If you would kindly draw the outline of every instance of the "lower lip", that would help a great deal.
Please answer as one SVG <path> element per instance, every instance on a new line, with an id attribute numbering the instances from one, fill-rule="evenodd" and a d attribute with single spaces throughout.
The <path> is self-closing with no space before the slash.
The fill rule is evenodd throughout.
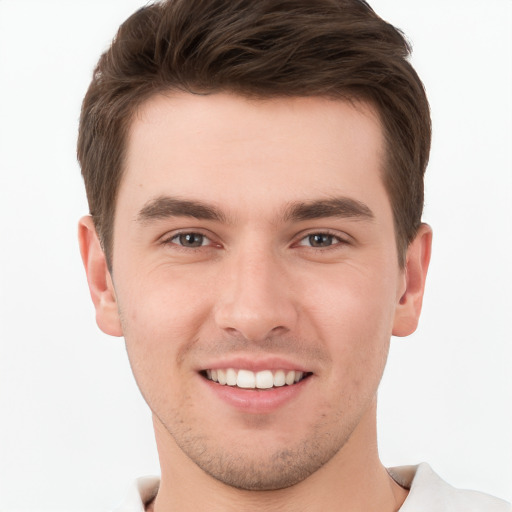
<path id="1" fill-rule="evenodd" d="M 288 403 L 296 398 L 300 393 L 304 391 L 311 379 L 310 376 L 293 385 L 287 385 L 263 390 L 255 389 L 244 389 L 234 386 L 222 385 L 207 379 L 201 376 L 201 378 L 211 391 L 218 397 L 230 406 L 247 413 L 259 414 L 272 412 Z"/>

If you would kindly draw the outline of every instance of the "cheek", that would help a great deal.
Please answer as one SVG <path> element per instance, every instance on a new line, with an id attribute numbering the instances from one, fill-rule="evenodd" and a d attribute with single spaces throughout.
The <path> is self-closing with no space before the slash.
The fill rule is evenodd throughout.
<path id="1" fill-rule="evenodd" d="M 355 268 L 342 268 L 319 278 L 308 280 L 307 293 L 304 294 L 303 312 L 318 329 L 326 332 L 329 339 L 333 337 L 339 339 L 341 345 L 355 345 L 363 347 L 378 344 L 384 339 L 390 337 L 396 304 L 396 297 L 397 277 L 384 270 L 370 272 L 371 267 L 363 268 Z"/>
<path id="2" fill-rule="evenodd" d="M 123 281 L 129 284 L 121 289 L 119 295 L 119 306 L 124 326 L 125 336 L 144 339 L 145 344 L 158 348 L 163 344 L 194 338 L 208 313 L 210 300 L 207 294 L 211 279 L 206 276 L 199 278 L 198 273 L 188 273 L 175 269 L 171 271 L 161 269 L 139 274 L 145 277 Z"/>
<path id="3" fill-rule="evenodd" d="M 150 405 L 158 397 L 158 389 L 166 389 L 166 395 L 176 395 L 175 399 L 184 400 L 183 391 L 176 388 L 177 377 L 184 377 L 187 370 L 183 365 L 184 355 L 192 348 L 208 318 L 208 310 L 205 292 L 194 280 L 176 276 L 172 280 L 153 273 L 143 279 L 122 280 L 120 275 L 118 280 L 124 284 L 117 289 L 118 304 L 129 360 L 138 385 Z"/>
<path id="4" fill-rule="evenodd" d="M 311 287 L 308 294 L 309 306 L 305 308 L 309 315 L 309 323 L 314 326 L 318 339 L 322 339 L 332 359 L 331 380 L 335 388 L 350 396 L 359 396 L 373 393 L 380 381 L 387 357 L 393 323 L 396 294 L 396 285 L 394 277 L 378 277 L 379 273 L 370 275 L 363 272 L 346 272 L 329 281 L 329 286 Z"/>

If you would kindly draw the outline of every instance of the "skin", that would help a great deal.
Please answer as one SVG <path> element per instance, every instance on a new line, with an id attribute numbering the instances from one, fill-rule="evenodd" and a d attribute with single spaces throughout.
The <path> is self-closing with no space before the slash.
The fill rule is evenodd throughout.
<path id="1" fill-rule="evenodd" d="M 378 459 L 376 438 L 376 394 L 387 356 L 391 334 L 406 336 L 415 330 L 419 317 L 431 245 L 431 229 L 423 224 L 408 250 L 405 269 L 399 269 L 391 207 L 381 179 L 385 143 L 378 117 L 370 106 L 320 98 L 289 98 L 250 100 L 229 94 L 199 96 L 183 93 L 155 96 L 143 105 L 132 122 L 125 168 L 116 205 L 112 269 L 110 275 L 90 217 L 80 221 L 81 249 L 100 328 L 108 334 L 124 337 L 136 381 L 152 411 L 163 478 L 153 510 L 228 510 L 390 511 L 399 509 L 408 493 L 392 481 Z M 246 409 L 219 399 L 218 388 L 199 372 L 235 359 L 289 365 L 309 373 L 291 399 L 264 412 L 248 398 Z M 317 217 L 297 215 L 297 205 L 326 204 L 334 198 L 364 210 L 340 215 L 327 208 Z M 199 211 L 190 216 L 190 203 L 205 205 L 216 214 L 211 218 Z"/>

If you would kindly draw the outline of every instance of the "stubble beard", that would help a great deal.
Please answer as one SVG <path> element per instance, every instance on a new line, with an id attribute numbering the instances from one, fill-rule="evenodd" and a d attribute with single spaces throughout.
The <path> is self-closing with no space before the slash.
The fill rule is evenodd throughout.
<path id="1" fill-rule="evenodd" d="M 353 425 L 342 428 L 343 422 L 337 423 L 338 428 L 334 429 L 319 422 L 302 440 L 286 448 L 266 450 L 250 440 L 243 446 L 236 446 L 233 442 L 228 449 L 222 447 L 213 439 L 195 432 L 190 428 L 184 428 L 185 422 L 177 415 L 171 426 L 159 420 L 184 454 L 196 465 L 207 474 L 223 484 L 237 489 L 249 491 L 271 491 L 288 488 L 301 482 L 323 467 L 340 451 L 348 440 L 353 429 Z"/>

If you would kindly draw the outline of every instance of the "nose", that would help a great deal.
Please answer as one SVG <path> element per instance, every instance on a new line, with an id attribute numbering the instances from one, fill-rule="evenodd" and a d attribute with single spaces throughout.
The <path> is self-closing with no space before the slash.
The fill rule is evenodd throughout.
<path id="1" fill-rule="evenodd" d="M 264 341 L 273 336 L 291 331 L 295 328 L 298 316 L 298 309 L 293 296 L 293 287 L 284 263 L 278 256 L 269 251 L 262 250 L 255 251 L 246 250 L 230 257 L 225 263 L 220 286 L 220 296 L 215 309 L 215 319 L 217 326 L 229 334 L 253 342 Z"/>

